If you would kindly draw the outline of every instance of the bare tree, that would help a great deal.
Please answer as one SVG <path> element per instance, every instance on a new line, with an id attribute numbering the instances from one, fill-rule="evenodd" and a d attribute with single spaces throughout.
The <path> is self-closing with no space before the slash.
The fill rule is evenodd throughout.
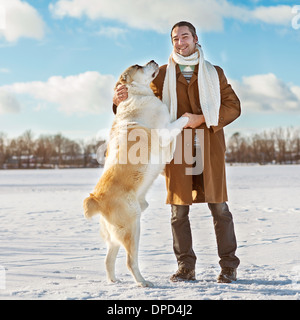
<path id="1" fill-rule="evenodd" d="M 293 133 L 292 142 L 293 140 L 293 153 L 294 157 L 293 158 L 295 162 L 296 163 L 300 163 L 300 129 L 296 129 Z"/>
<path id="2" fill-rule="evenodd" d="M 26 130 L 22 136 L 22 143 L 24 153 L 23 155 L 27 157 L 27 168 L 31 167 L 30 166 L 30 159 L 34 152 L 34 142 L 33 138 L 34 136 L 31 130 Z"/>
<path id="3" fill-rule="evenodd" d="M 277 161 L 280 165 L 281 164 L 285 163 L 286 159 L 286 149 L 287 143 L 284 130 L 283 128 L 277 128 L 274 133 L 276 141 L 277 151 Z"/>
<path id="4" fill-rule="evenodd" d="M 35 155 L 39 163 L 43 168 L 46 164 L 50 164 L 52 155 L 54 155 L 55 152 L 54 147 L 51 136 L 41 135 L 35 142 Z"/>
<path id="5" fill-rule="evenodd" d="M 56 165 L 61 166 L 62 162 L 62 153 L 63 143 L 65 138 L 63 137 L 61 133 L 57 134 L 53 137 L 53 142 L 56 155 L 58 158 L 58 163 L 57 161 Z"/>
<path id="6" fill-rule="evenodd" d="M 6 146 L 6 142 L 7 138 L 5 134 L 1 132 L 0 133 L 0 169 L 4 167 L 3 166 L 6 161 L 7 157 Z"/>

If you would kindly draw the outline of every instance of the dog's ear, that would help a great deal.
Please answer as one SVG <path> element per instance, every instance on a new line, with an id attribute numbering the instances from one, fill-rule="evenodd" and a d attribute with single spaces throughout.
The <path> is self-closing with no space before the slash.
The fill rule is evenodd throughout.
<path id="1" fill-rule="evenodd" d="M 126 72 L 123 72 L 119 79 L 119 82 L 122 84 L 129 84 L 131 82 L 131 78 L 129 72 L 125 71 Z"/>
<path id="2" fill-rule="evenodd" d="M 125 85 L 130 83 L 131 82 L 131 78 L 128 71 L 127 70 L 123 72 L 119 78 L 115 86 L 115 90 L 116 89 L 118 85 Z"/>
<path id="3" fill-rule="evenodd" d="M 124 84 L 130 84 L 133 80 L 133 78 L 138 69 L 143 67 L 137 65 L 133 65 L 125 70 L 121 75 L 118 81 L 119 83 Z"/>

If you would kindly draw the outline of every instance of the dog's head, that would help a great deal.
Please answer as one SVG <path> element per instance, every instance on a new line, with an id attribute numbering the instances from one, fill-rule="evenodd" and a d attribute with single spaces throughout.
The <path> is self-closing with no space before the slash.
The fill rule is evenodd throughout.
<path id="1" fill-rule="evenodd" d="M 158 74 L 159 70 L 159 67 L 157 63 L 153 60 L 144 65 L 145 66 L 135 65 L 131 66 L 124 71 L 121 75 L 116 85 L 116 86 L 120 84 L 129 85 L 134 82 L 141 85 L 149 86 L 150 84 L 155 78 Z"/>

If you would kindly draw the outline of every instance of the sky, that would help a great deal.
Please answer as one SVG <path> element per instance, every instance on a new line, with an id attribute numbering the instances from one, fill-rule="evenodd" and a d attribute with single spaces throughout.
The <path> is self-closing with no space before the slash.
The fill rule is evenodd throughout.
<path id="1" fill-rule="evenodd" d="M 224 129 L 227 137 L 236 132 L 247 135 L 279 127 L 300 127 L 300 59 L 300 3 L 296 1 L 266 1 L 254 0 L 240 1 L 218 0 L 82 0 L 0 0 L 0 132 L 4 132 L 8 138 L 15 138 L 30 128 L 35 136 L 60 133 L 72 139 L 106 138 L 113 120 L 112 101 L 114 85 L 122 72 L 132 64 L 144 64 L 153 59 L 160 65 L 166 64 L 171 51 L 170 30 L 177 21 L 186 20 L 194 24 L 206 59 L 224 70 L 226 77 L 241 100 L 242 116 Z"/>

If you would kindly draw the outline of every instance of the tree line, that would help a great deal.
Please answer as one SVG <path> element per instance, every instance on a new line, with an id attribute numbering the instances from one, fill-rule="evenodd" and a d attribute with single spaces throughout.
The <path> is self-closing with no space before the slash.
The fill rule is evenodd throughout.
<path id="1" fill-rule="evenodd" d="M 81 140 L 77 141 L 67 138 L 60 133 L 53 135 L 42 135 L 35 139 L 32 131 L 27 129 L 23 134 L 16 138 L 10 139 L 7 138 L 6 134 L 0 132 L 0 169 L 13 169 L 36 168 L 62 168 L 99 167 L 99 164 L 97 160 L 97 151 L 100 145 L 104 144 L 105 140 L 96 141 L 95 139 L 88 141 Z"/>
<path id="2" fill-rule="evenodd" d="M 98 162 L 97 155 L 100 146 L 106 147 L 104 138 L 99 140 L 93 139 L 87 141 L 81 140 L 77 141 L 67 138 L 60 133 L 53 135 L 42 135 L 35 139 L 31 130 L 27 130 L 23 134 L 16 138 L 8 139 L 6 135 L 0 132 L 0 169 L 48 168 L 79 168 L 98 167 L 103 165 L 103 161 Z M 300 128 L 277 128 L 248 136 L 244 135 L 239 132 L 234 133 L 227 141 L 226 162 L 231 164 L 236 163 L 282 164 L 300 164 Z M 101 155 L 105 154 L 102 149 Z"/>
<path id="3" fill-rule="evenodd" d="M 272 130 L 264 131 L 261 133 L 252 134 L 251 136 L 245 136 L 238 132 L 234 133 L 230 138 L 227 144 L 226 162 L 231 163 L 248 163 L 271 164 L 300 164 L 300 128 L 277 128 Z"/>

